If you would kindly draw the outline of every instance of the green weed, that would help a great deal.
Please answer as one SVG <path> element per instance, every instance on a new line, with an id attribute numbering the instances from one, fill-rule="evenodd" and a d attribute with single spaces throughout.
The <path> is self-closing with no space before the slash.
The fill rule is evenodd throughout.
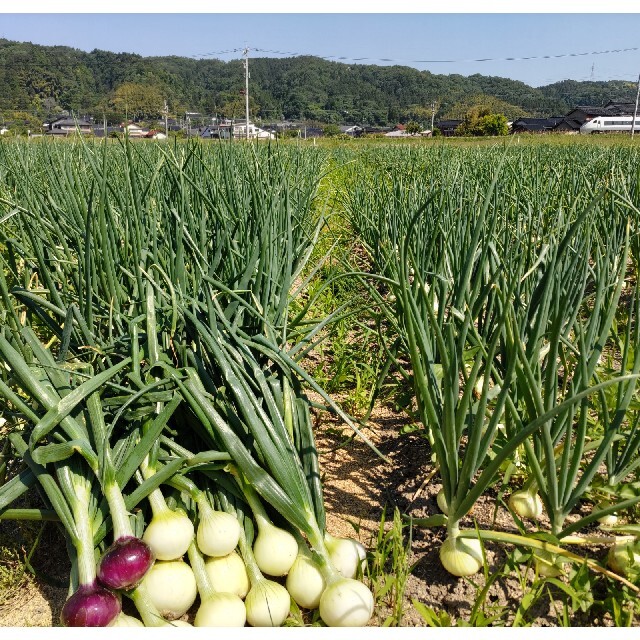
<path id="1" fill-rule="evenodd" d="M 376 539 L 372 542 L 368 560 L 366 575 L 373 593 L 376 604 L 388 613 L 380 625 L 385 627 L 401 626 L 406 609 L 405 596 L 408 579 L 413 569 L 410 560 L 412 533 L 411 527 L 406 525 L 402 519 L 399 511 L 396 507 L 390 529 L 385 532 L 386 512 L 386 507 L 383 511 Z"/>

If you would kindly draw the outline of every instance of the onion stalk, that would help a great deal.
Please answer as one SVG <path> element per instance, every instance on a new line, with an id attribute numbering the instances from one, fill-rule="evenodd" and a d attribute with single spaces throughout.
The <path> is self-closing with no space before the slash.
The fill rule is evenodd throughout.
<path id="1" fill-rule="evenodd" d="M 95 553 L 93 543 L 93 534 L 89 520 L 89 508 L 90 492 L 88 480 L 73 473 L 67 468 L 75 493 L 75 498 L 72 506 L 75 528 L 72 538 L 76 551 L 76 566 L 78 578 L 78 587 L 65 603 L 61 613 L 61 624 L 68 627 L 104 627 L 112 623 L 121 612 L 121 602 L 119 596 L 98 583 L 96 575 Z"/>

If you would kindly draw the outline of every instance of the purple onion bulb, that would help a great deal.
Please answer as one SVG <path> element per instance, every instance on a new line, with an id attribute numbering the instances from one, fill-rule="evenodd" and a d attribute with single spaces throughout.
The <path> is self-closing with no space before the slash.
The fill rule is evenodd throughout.
<path id="1" fill-rule="evenodd" d="M 66 627 L 106 627 L 118 616 L 121 610 L 120 596 L 96 583 L 87 585 L 81 585 L 75 593 L 65 602 L 61 614 L 61 623 Z"/>
<path id="2" fill-rule="evenodd" d="M 106 587 L 116 590 L 122 589 L 127 590 L 131 589 L 138 585 L 153 564 L 155 558 L 149 546 L 139 538 L 130 536 L 119 538 L 108 548 L 99 561 L 97 575 L 99 582 Z"/>

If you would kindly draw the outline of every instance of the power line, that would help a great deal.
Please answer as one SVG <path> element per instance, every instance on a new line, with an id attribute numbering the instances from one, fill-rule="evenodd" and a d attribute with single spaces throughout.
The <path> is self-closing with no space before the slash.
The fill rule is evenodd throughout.
<path id="1" fill-rule="evenodd" d="M 573 57 L 605 55 L 640 51 L 640 47 L 627 47 L 623 48 L 586 52 L 577 52 L 528 56 L 514 56 L 491 58 L 463 59 L 416 59 L 412 60 L 388 58 L 355 57 L 340 55 L 317 55 L 317 54 L 256 48 L 252 48 L 253 52 L 267 53 L 286 56 L 311 56 L 328 60 L 359 62 L 365 61 L 413 64 L 452 64 L 509 61 L 518 61 L 556 59 L 568 57 Z M 214 54 L 202 54 L 187 57 L 202 58 Z M 235 49 L 228 52 L 242 51 L 242 49 Z"/>

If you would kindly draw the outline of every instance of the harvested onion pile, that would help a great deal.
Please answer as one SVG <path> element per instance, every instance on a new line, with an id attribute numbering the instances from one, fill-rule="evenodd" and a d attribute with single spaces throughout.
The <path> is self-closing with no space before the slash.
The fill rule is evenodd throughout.
<path id="1" fill-rule="evenodd" d="M 316 152 L 290 157 L 282 150 L 219 146 L 207 148 L 115 147 L 106 143 L 28 146 L 6 159 L 6 181 L 12 190 L 11 215 L 4 220 L 0 241 L 0 314 L 1 408 L 12 424 L 10 442 L 25 466 L 0 489 L 0 515 L 4 518 L 34 517 L 33 510 L 8 509 L 21 494 L 38 489 L 47 505 L 38 515 L 60 521 L 68 539 L 72 563 L 71 594 L 62 612 L 64 626 L 178 626 L 199 597 L 194 626 L 281 626 L 293 606 L 317 610 L 327 626 L 366 626 L 373 612 L 373 594 L 359 579 L 365 551 L 356 543 L 328 536 L 306 384 L 331 401 L 296 362 L 315 327 L 287 315 L 294 282 L 299 281 L 324 221 L 312 211 L 322 157 Z M 122 613 L 122 596 L 132 599 L 141 619 Z M 25 182 L 24 164 L 39 166 Z M 295 184 L 291 184 L 291 163 L 296 161 Z"/>

